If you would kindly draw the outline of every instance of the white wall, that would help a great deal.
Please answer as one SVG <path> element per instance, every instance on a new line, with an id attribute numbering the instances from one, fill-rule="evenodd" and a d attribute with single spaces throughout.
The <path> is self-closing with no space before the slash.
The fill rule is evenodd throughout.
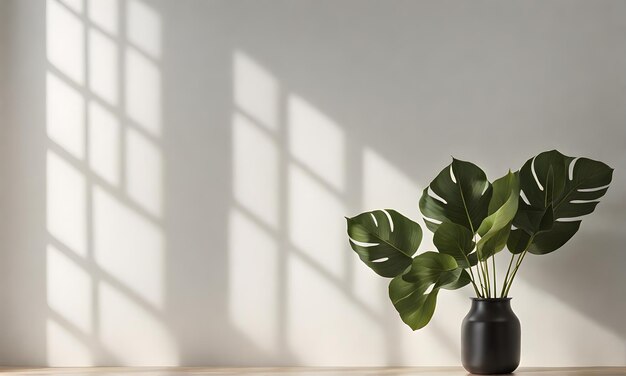
<path id="1" fill-rule="evenodd" d="M 618 1 L 430 1 L 210 1 L 80 0 L 2 1 L 3 39 L 2 91 L 9 99 L 10 112 L 2 112 L 3 151 L 9 167 L 0 178 L 3 188 L 1 263 L 0 365 L 459 365 L 459 325 L 469 306 L 470 289 L 442 294 L 430 326 L 415 333 L 402 324 L 386 296 L 386 282 L 361 265 L 347 244 L 343 216 L 381 207 L 395 208 L 417 220 L 419 192 L 453 156 L 479 163 L 493 179 L 546 148 L 602 160 L 616 168 L 612 188 L 572 241 L 553 255 L 527 258 L 512 291 L 514 308 L 523 323 L 523 366 L 625 365 L 626 263 L 626 179 L 621 171 L 626 159 L 626 3 Z M 422 249 L 433 247 L 428 236 Z"/>
<path id="2" fill-rule="evenodd" d="M 8 74 L 7 64 L 8 40 L 8 11 L 10 2 L 0 2 L 0 68 L 0 108 L 0 208 L 0 213 L 8 213 L 7 201 L 10 196 L 6 182 L 9 163 L 8 162 L 9 153 L 7 149 L 9 137 L 8 116 L 7 112 L 6 93 Z M 5 240 L 7 235 L 7 215 L 0 215 L 0 239 Z M 0 264 L 5 264 L 6 256 L 5 246 L 9 242 L 3 241 L 0 247 Z M 4 287 L 0 291 L 0 299 L 4 301 L 6 296 Z M 5 286 L 7 279 L 0 277 L 0 285 Z M 4 314 L 0 313 L 0 320 L 4 321 Z"/>

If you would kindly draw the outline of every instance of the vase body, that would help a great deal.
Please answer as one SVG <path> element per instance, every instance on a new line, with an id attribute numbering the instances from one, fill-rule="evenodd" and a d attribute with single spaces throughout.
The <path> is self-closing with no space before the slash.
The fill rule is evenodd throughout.
<path id="1" fill-rule="evenodd" d="M 465 369 L 473 374 L 504 374 L 513 372 L 518 366 L 520 362 L 521 342 L 521 326 L 519 320 L 512 310 L 510 303 L 511 298 L 496 298 L 490 299 L 472 298 L 472 303 L 470 311 L 463 320 L 461 333 L 462 353 L 462 363 Z"/>

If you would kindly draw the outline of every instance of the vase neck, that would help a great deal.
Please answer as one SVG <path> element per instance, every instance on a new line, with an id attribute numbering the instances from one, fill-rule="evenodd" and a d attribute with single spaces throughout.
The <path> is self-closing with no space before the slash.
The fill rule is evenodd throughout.
<path id="1" fill-rule="evenodd" d="M 497 312 L 508 312 L 512 311 L 510 302 L 512 298 L 496 298 L 490 299 L 472 298 L 472 305 L 471 310 L 478 312 L 488 312 L 492 313 Z"/>

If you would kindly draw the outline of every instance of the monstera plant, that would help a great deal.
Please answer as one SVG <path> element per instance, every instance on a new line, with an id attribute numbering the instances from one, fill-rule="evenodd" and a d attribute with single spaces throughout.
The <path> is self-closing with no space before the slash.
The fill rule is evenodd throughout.
<path id="1" fill-rule="evenodd" d="M 437 296 L 441 290 L 452 290 L 471 285 L 477 298 L 486 299 L 506 298 L 523 261 L 528 254 L 541 255 L 555 251 L 566 243 L 579 229 L 582 217 L 593 212 L 600 198 L 606 193 L 612 178 L 613 169 L 601 162 L 582 157 L 574 159 L 553 149 L 530 158 L 519 171 L 510 172 L 491 182 L 479 167 L 469 162 L 453 159 L 423 191 L 419 203 L 426 227 L 434 233 L 433 242 L 436 249 L 416 254 L 422 239 L 422 230 L 419 224 L 391 209 L 374 210 L 347 219 L 347 230 L 351 247 L 365 264 L 382 277 L 391 278 L 389 285 L 389 297 L 404 322 L 414 330 L 424 327 L 430 320 L 435 310 Z M 506 247 L 511 254 L 504 280 L 497 284 L 495 255 Z"/>

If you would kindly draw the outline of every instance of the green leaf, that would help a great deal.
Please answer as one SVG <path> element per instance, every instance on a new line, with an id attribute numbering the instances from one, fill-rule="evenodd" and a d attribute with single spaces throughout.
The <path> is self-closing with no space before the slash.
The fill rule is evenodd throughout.
<path id="1" fill-rule="evenodd" d="M 457 267 L 453 257 L 435 252 L 426 252 L 415 257 L 411 268 L 402 275 L 397 276 L 389 284 L 389 296 L 394 306 L 400 315 L 401 319 L 414 330 L 424 327 L 430 320 L 434 313 L 438 291 L 442 288 L 450 290 L 458 289 L 470 283 L 470 278 L 466 271 Z M 431 286 L 431 291 L 426 293 Z"/>
<path id="2" fill-rule="evenodd" d="M 533 239 L 533 241 L 528 251 L 535 254 L 544 254 L 549 253 L 561 247 L 578 231 L 581 221 L 574 221 L 572 222 L 554 222 L 554 224 L 550 230 L 538 232 Z"/>
<path id="3" fill-rule="evenodd" d="M 474 249 L 473 234 L 466 227 L 450 222 L 443 222 L 436 230 L 433 237 L 433 242 L 440 253 L 452 256 L 460 267 L 464 268 L 468 268 L 477 264 L 477 258 L 476 253 L 471 253 Z"/>
<path id="4" fill-rule="evenodd" d="M 413 258 L 412 264 L 410 269 L 402 275 L 402 276 L 405 281 L 423 284 L 437 284 L 441 279 L 446 277 L 445 273 L 457 269 L 458 265 L 454 258 L 450 255 L 429 251 L 421 254 Z"/>
<path id="5" fill-rule="evenodd" d="M 601 162 L 582 157 L 578 158 L 566 156 L 555 150 L 551 150 L 538 155 L 528 160 L 519 172 L 521 193 L 526 200 L 520 197 L 518 211 L 513 221 L 515 227 L 509 236 L 508 247 L 514 253 L 518 252 L 523 243 L 530 241 L 529 252 L 539 254 L 549 253 L 561 247 L 577 232 L 581 221 L 579 217 L 592 213 L 600 198 L 604 196 L 612 179 L 613 169 Z"/>
<path id="6" fill-rule="evenodd" d="M 362 213 L 352 218 L 347 218 L 347 230 L 351 247 L 359 256 L 362 261 L 378 274 L 384 277 L 394 277 L 402 273 L 412 262 L 412 258 L 420 244 L 422 239 L 422 229 L 418 224 L 394 210 L 386 209 Z"/>
<path id="7" fill-rule="evenodd" d="M 511 253 L 515 254 L 519 254 L 523 252 L 527 248 L 528 244 L 531 239 L 530 235 L 526 231 L 519 229 L 511 231 L 507 241 L 507 247 Z"/>
<path id="8" fill-rule="evenodd" d="M 422 284 L 412 282 L 408 282 L 403 279 L 403 275 L 399 275 L 393 278 L 389 286 L 389 296 L 393 304 L 395 304 L 399 301 L 407 297 L 412 294 L 416 294 L 421 295 L 427 290 L 430 284 L 426 283 Z"/>
<path id="9" fill-rule="evenodd" d="M 417 330 L 422 328 L 428 324 L 434 314 L 438 289 L 434 289 L 428 294 L 424 293 L 427 289 L 416 283 L 411 283 L 403 280 L 401 276 L 397 276 L 390 281 L 389 290 L 389 295 L 394 306 L 400 315 L 401 319 L 413 330 Z"/>
<path id="10" fill-rule="evenodd" d="M 474 234 L 487 215 L 492 192 L 492 188 L 486 177 L 485 173 L 477 166 L 469 162 L 453 159 L 452 163 L 442 170 L 438 175 L 423 192 L 419 204 L 420 210 L 426 218 L 426 225 L 434 233 L 440 225 L 428 219 L 444 222 L 451 222 L 466 227 Z M 440 197 L 443 201 L 429 195 L 429 190 Z"/>
<path id="11" fill-rule="evenodd" d="M 440 283 L 440 288 L 451 290 L 455 290 L 463 287 L 467 285 L 472 281 L 468 272 L 462 268 L 458 268 L 453 271 L 446 273 L 450 276 L 447 280 L 443 278 Z"/>
<path id="12" fill-rule="evenodd" d="M 502 250 L 507 243 L 510 231 L 512 221 L 516 214 L 518 207 L 519 193 L 520 189 L 519 184 L 519 174 L 509 171 L 506 175 L 494 181 L 493 186 L 493 192 L 488 209 L 488 215 L 481 224 L 477 232 L 481 237 L 477 244 L 477 252 L 481 260 L 485 260 L 489 257 Z"/>

